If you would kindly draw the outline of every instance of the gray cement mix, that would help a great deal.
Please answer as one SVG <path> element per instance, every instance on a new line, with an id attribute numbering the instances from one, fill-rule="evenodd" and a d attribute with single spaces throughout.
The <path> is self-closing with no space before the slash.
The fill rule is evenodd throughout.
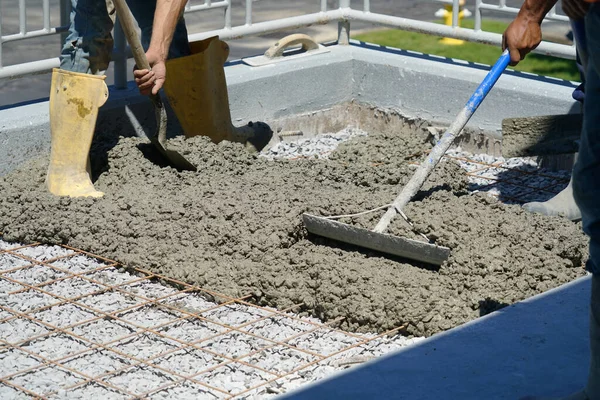
<path id="1" fill-rule="evenodd" d="M 44 184 L 47 158 L 32 160 L 24 168 L 0 179 L 0 228 L 5 240 L 69 245 L 236 297 L 251 294 L 257 304 L 283 308 L 303 302 L 303 311 L 325 321 L 344 316 L 343 329 L 362 332 L 406 326 L 405 334 L 427 337 L 584 275 L 583 264 L 587 256 L 587 241 L 578 223 L 526 213 L 519 206 L 504 204 L 484 194 L 468 194 L 465 173 L 453 162 L 441 162 L 414 201 L 404 209 L 418 231 L 437 243 L 452 248 L 452 256 L 442 267 L 435 268 L 309 235 L 301 223 L 300 214 L 338 215 L 364 211 L 390 203 L 412 174 L 424 151 L 431 147 L 424 122 L 408 121 L 396 135 L 371 132 L 343 144 L 326 159 L 270 160 L 250 154 L 240 145 L 225 142 L 217 145 L 202 137 L 185 140 L 178 136 L 169 143 L 199 167 L 197 174 L 155 164 L 157 154 L 139 137 L 105 141 L 99 132 L 93 151 L 95 186 L 106 194 L 100 199 L 56 198 L 47 193 Z M 413 234 L 401 218 L 391 225 L 390 233 L 401 235 Z M 356 224 L 373 227 L 381 213 L 357 219 Z"/>

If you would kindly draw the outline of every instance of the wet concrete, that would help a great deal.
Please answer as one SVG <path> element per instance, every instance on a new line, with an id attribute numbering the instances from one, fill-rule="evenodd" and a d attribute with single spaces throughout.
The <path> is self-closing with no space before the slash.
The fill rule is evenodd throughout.
<path id="1" fill-rule="evenodd" d="M 507 118 L 502 121 L 502 153 L 505 158 L 552 155 L 572 154 L 577 152 L 583 123 L 583 115 L 579 113 L 569 114 L 516 118 Z"/>
<path id="2" fill-rule="evenodd" d="M 343 329 L 362 331 L 382 331 L 404 325 L 406 334 L 429 335 L 461 324 L 509 304 L 547 290 L 584 275 L 583 263 L 587 255 L 587 241 L 579 225 L 562 219 L 530 214 L 513 205 L 506 205 L 484 195 L 467 195 L 465 174 L 452 162 L 441 163 L 421 192 L 405 210 L 417 229 L 433 240 L 452 249 L 451 259 L 439 269 L 341 244 L 306 234 L 299 216 L 304 212 L 327 215 L 358 212 L 390 203 L 415 169 L 408 162 L 418 162 L 423 151 L 430 147 L 424 122 L 406 122 L 395 135 L 374 132 L 342 145 L 328 160 L 269 161 L 247 153 L 241 145 L 226 143 L 215 145 L 203 138 L 170 140 L 170 148 L 178 150 L 199 167 L 197 173 L 179 171 L 153 163 L 153 149 L 137 138 L 122 138 L 109 150 L 96 142 L 93 159 L 107 162 L 96 166 L 96 188 L 106 193 L 102 199 L 55 198 L 46 193 L 44 182 L 47 158 L 33 160 L 22 169 L 0 179 L 0 229 L 6 240 L 35 241 L 66 244 L 233 296 L 251 295 L 256 303 L 284 308 L 303 302 L 303 310 L 326 321 L 344 316 Z M 397 220 L 390 229 L 393 234 L 406 234 L 405 222 Z M 357 220 L 358 225 L 371 226 L 381 214 Z"/>

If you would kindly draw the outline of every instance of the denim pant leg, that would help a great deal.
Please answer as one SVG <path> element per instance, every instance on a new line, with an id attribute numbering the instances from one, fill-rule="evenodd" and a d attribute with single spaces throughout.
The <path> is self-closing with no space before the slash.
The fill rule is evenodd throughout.
<path id="1" fill-rule="evenodd" d="M 579 72 L 580 72 L 581 82 L 585 84 L 585 74 L 587 66 L 588 61 L 587 50 L 587 42 L 585 32 L 585 19 L 581 19 L 577 20 L 570 20 L 571 27 L 576 44 L 576 61 Z"/>
<path id="2" fill-rule="evenodd" d="M 156 6 L 156 0 L 127 0 L 133 15 L 136 19 L 141 30 L 142 35 L 141 40 L 143 48 L 147 51 L 151 40 L 154 17 Z M 187 30 L 183 16 L 178 22 L 176 26 L 172 42 L 170 46 L 168 58 L 176 58 L 190 55 L 188 36 Z"/>
<path id="3" fill-rule="evenodd" d="M 590 259 L 588 263 L 589 270 L 596 274 L 600 274 L 600 143 L 600 51 L 600 4 L 596 3 L 591 6 L 586 19 L 586 26 L 588 50 L 588 66 L 586 74 L 586 100 L 584 104 L 584 120 L 578 159 L 573 171 L 573 189 L 575 199 L 582 213 L 583 229 L 590 238 Z"/>
<path id="4" fill-rule="evenodd" d="M 113 23 L 107 12 L 105 0 L 71 0 L 72 4 L 69 33 L 63 47 L 60 58 L 60 68 L 75 72 L 95 74 L 103 74 L 110 62 L 113 45 L 111 31 L 113 27 Z"/>
<path id="5" fill-rule="evenodd" d="M 588 383 L 586 390 L 588 397 L 593 400 L 600 400 L 600 200 L 600 69 L 600 15 L 600 3 L 593 3 L 590 8 L 585 20 L 588 51 L 588 64 L 586 74 L 586 99 L 584 103 L 584 121 L 578 159 L 573 171 L 573 190 L 575 199 L 582 213 L 583 229 L 590 238 L 590 257 L 587 264 L 588 269 L 593 273 L 590 320 L 590 332 L 591 360 Z"/>

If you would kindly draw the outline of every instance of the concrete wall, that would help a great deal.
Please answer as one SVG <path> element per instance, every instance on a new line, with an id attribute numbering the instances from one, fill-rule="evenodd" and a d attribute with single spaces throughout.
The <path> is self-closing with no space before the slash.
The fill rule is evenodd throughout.
<path id="1" fill-rule="evenodd" d="M 354 72 L 354 97 L 361 103 L 375 104 L 380 107 L 396 109 L 406 116 L 422 118 L 447 123 L 452 121 L 465 104 L 487 73 L 489 66 L 393 49 L 385 49 L 371 44 L 353 48 Z M 501 138 L 500 130 L 502 119 L 511 117 L 559 114 L 579 111 L 579 105 L 572 100 L 571 94 L 576 85 L 570 82 L 507 70 L 500 79 L 469 122 L 468 126 L 487 131 L 496 137 Z M 373 50 L 377 50 L 377 56 L 373 57 Z"/>
<path id="2" fill-rule="evenodd" d="M 352 102 L 385 108 L 408 117 L 424 118 L 443 125 L 451 122 L 483 78 L 488 67 L 410 52 L 354 42 L 351 46 L 330 46 L 328 53 L 315 55 L 254 68 L 239 61 L 231 63 L 226 67 L 231 114 L 234 125 L 242 125 L 249 121 L 261 120 L 270 123 L 295 114 L 307 114 L 326 109 L 334 109 L 336 105 Z M 497 152 L 502 119 L 507 117 L 555 114 L 580 111 L 570 96 L 575 85 L 567 82 L 507 71 L 470 121 L 469 127 L 482 132 L 491 143 L 480 147 L 485 151 Z M 49 149 L 48 103 L 43 102 L 0 110 L 0 175 L 6 174 L 28 159 Z M 111 91 L 109 100 L 100 112 L 97 129 L 119 136 L 153 134 L 155 126 L 153 110 L 147 99 L 138 95 L 135 87 L 131 86 L 127 91 Z M 176 117 L 171 112 L 169 130 L 172 135 L 180 132 Z"/>

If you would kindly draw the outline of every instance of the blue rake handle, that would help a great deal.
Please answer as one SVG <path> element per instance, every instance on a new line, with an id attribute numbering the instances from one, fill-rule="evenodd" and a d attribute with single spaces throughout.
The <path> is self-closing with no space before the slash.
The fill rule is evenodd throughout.
<path id="1" fill-rule="evenodd" d="M 376 226 L 373 231 L 379 233 L 383 233 L 397 213 L 404 207 L 421 188 L 427 178 L 467 123 L 506 68 L 510 61 L 510 56 L 507 49 L 505 50 L 473 94 L 465 106 L 457 116 L 446 132 L 434 147 L 424 162 L 418 168 L 412 177 L 392 204 Z"/>

